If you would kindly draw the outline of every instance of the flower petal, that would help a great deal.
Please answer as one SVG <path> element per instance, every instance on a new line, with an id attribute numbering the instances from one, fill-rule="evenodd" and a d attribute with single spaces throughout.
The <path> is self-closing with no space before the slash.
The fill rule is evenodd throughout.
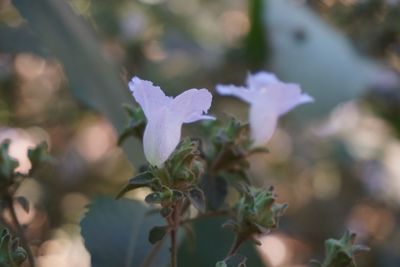
<path id="1" fill-rule="evenodd" d="M 158 118 L 153 118 L 146 126 L 143 138 L 144 151 L 146 159 L 151 165 L 155 165 L 161 167 L 175 149 L 180 141 L 181 131 L 182 122 L 173 117 L 171 113 L 166 110 L 164 114 L 159 114 Z"/>
<path id="2" fill-rule="evenodd" d="M 244 87 L 240 87 L 232 85 L 217 85 L 216 88 L 217 92 L 221 95 L 228 95 L 235 96 L 239 98 L 248 103 L 252 103 L 255 98 L 258 94 Z"/>
<path id="3" fill-rule="evenodd" d="M 194 122 L 198 120 L 205 119 L 214 119 L 210 116 L 204 116 L 203 113 L 207 112 L 211 105 L 212 97 L 211 93 L 205 89 L 191 89 L 184 92 L 179 95 L 171 102 L 170 107 L 171 112 L 174 119 L 179 120 L 184 123 L 189 123 Z"/>
<path id="4" fill-rule="evenodd" d="M 276 128 L 279 115 L 273 110 L 261 104 L 256 105 L 252 105 L 250 108 L 249 118 L 250 124 L 251 134 L 253 142 L 253 146 L 261 146 L 266 144 L 271 138 Z"/>
<path id="5" fill-rule="evenodd" d="M 158 86 L 154 86 L 152 82 L 144 80 L 142 80 L 138 77 L 134 77 L 129 83 L 129 87 L 135 99 L 140 105 L 144 112 L 146 116 L 147 120 L 151 120 L 151 117 L 158 113 L 172 101 L 172 98 L 165 96 L 162 90 Z"/>
<path id="6" fill-rule="evenodd" d="M 299 105 L 313 101 L 313 98 L 306 94 L 301 92 L 300 86 L 296 84 L 288 84 L 280 83 L 275 86 L 271 86 L 270 91 L 268 92 L 271 96 L 276 101 L 279 115 L 282 115 Z"/>
<path id="7" fill-rule="evenodd" d="M 249 90 L 260 90 L 264 89 L 272 84 L 275 84 L 280 82 L 277 77 L 273 73 L 265 72 L 259 72 L 255 74 L 249 74 L 247 77 L 246 84 Z"/>

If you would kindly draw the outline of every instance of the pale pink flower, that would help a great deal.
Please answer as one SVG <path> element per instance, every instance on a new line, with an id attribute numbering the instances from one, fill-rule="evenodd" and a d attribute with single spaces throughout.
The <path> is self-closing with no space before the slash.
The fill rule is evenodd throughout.
<path id="1" fill-rule="evenodd" d="M 312 97 L 305 93 L 302 93 L 300 86 L 296 84 L 286 83 L 280 82 L 274 74 L 266 72 L 260 72 L 253 75 L 249 74 L 246 83 L 246 87 L 227 85 L 217 85 L 216 88 L 219 94 L 236 96 L 250 105 L 249 119 L 253 143 L 254 147 L 266 144 L 272 136 L 277 126 L 277 122 L 279 117 L 294 108 L 298 105 L 314 101 Z"/>
<path id="2" fill-rule="evenodd" d="M 202 115 L 207 112 L 211 105 L 212 97 L 211 93 L 205 89 L 190 89 L 182 93 L 175 98 L 166 96 L 159 86 L 154 86 L 152 82 L 139 79 L 135 76 L 129 83 L 129 87 L 132 92 L 135 99 L 139 104 L 143 110 L 147 120 L 147 124 L 144 133 L 143 139 L 144 151 L 146 158 L 150 164 L 161 167 L 178 145 L 181 135 L 181 128 L 183 123 L 191 123 L 199 120 L 208 119 L 215 119 L 212 116 Z"/>

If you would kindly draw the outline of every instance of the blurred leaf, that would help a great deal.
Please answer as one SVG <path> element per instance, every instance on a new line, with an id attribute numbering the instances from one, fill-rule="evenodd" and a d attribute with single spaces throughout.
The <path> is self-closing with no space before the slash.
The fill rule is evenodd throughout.
<path id="1" fill-rule="evenodd" d="M 82 17 L 76 15 L 71 8 L 67 1 L 61 0 L 57 1 L 49 0 L 34 1 L 26 0 L 13 0 L 14 5 L 28 22 L 32 29 L 55 56 L 59 58 L 63 64 L 67 75 L 69 79 L 69 84 L 73 94 L 86 104 L 99 111 L 105 115 L 119 132 L 124 128 L 124 115 L 120 105 L 127 101 L 132 102 L 132 98 L 127 90 L 127 86 L 122 80 L 114 63 L 105 56 L 105 52 L 95 34 L 91 28 Z M 139 164 L 143 159 L 134 147 L 129 147 L 128 142 L 124 147 L 129 159 Z"/>
<path id="2" fill-rule="evenodd" d="M 10 27 L 2 25 L 0 28 L 0 50 L 3 54 L 4 52 L 8 53 L 13 54 L 25 52 L 28 52 L 36 54 L 40 56 L 48 56 L 47 50 L 43 48 L 42 44 L 39 39 L 32 31 L 27 25 L 23 25 L 16 27 Z"/>
<path id="3" fill-rule="evenodd" d="M 218 209 L 223 205 L 228 192 L 228 185 L 225 179 L 219 176 L 204 175 L 202 182 L 202 188 L 204 191 L 206 198 L 208 207 L 214 210 Z"/>
<path id="4" fill-rule="evenodd" d="M 268 57 L 270 49 L 267 40 L 267 31 L 263 24 L 264 6 L 268 4 L 268 0 L 248 0 L 249 6 L 250 30 L 247 37 L 246 44 L 247 59 L 248 61 L 250 70 L 258 70 L 262 68 L 265 64 L 269 57 Z"/>
<path id="5" fill-rule="evenodd" d="M 147 172 L 140 173 L 134 177 L 130 179 L 128 183 L 121 191 L 117 196 L 117 198 L 119 198 L 123 196 L 126 193 L 132 190 L 149 185 L 150 184 L 153 182 L 154 175 L 150 172 L 146 171 Z"/>
<path id="6" fill-rule="evenodd" d="M 158 192 L 154 192 L 156 193 L 152 193 L 148 194 L 145 198 L 145 201 L 150 204 L 157 204 L 162 202 L 163 198 L 162 194 Z"/>
<path id="7" fill-rule="evenodd" d="M 196 233 L 195 248 L 194 252 L 189 244 L 193 241 L 191 240 L 184 240 L 183 244 L 180 246 L 178 255 L 179 259 L 179 266 L 201 267 L 208 266 L 213 266 L 225 256 L 231 245 L 233 237 L 230 231 L 222 230 L 220 225 L 224 222 L 224 218 L 211 218 L 206 220 L 201 220 L 193 224 L 194 230 Z M 249 242 L 245 242 L 240 250 L 240 253 L 247 256 L 247 265 L 253 267 L 263 267 L 264 265 L 261 261 L 258 254 L 255 250 L 253 245 Z"/>
<path id="8" fill-rule="evenodd" d="M 154 244 L 163 239 L 168 230 L 168 227 L 166 226 L 155 226 L 150 230 L 148 239 L 151 244 Z"/>
<path id="9" fill-rule="evenodd" d="M 187 194 L 187 195 L 190 201 L 193 205 L 193 206 L 199 210 L 199 211 L 204 212 L 206 208 L 205 197 L 204 192 L 199 188 L 193 188 L 192 190 L 191 188 Z"/>
<path id="10" fill-rule="evenodd" d="M 117 266 L 136 267 L 140 265 L 153 246 L 148 241 L 148 233 L 154 225 L 159 225 L 163 223 L 163 218 L 156 214 L 145 215 L 150 209 L 138 201 L 126 199 L 115 200 L 109 197 L 99 197 L 94 199 L 89 207 L 89 210 L 81 222 L 81 232 L 85 242 L 86 247 L 90 253 L 93 267 L 104 267 Z M 163 245 L 154 260 L 151 266 L 156 267 L 165 266 L 169 256 L 167 246 Z"/>
<path id="11" fill-rule="evenodd" d="M 301 123 L 300 119 L 310 121 L 310 118 L 320 118 L 326 116 L 334 107 L 342 102 L 348 101 L 358 96 L 371 86 L 383 80 L 386 75 L 391 75 L 389 69 L 369 58 L 362 56 L 352 45 L 348 38 L 311 10 L 305 5 L 295 5 L 289 0 L 268 0 L 268 7 L 264 7 L 264 26 L 269 35 L 269 40 L 271 44 L 271 68 L 279 76 L 290 82 L 299 83 L 305 92 L 314 97 L 315 101 L 312 105 L 305 105 L 299 108 L 293 115 Z"/>

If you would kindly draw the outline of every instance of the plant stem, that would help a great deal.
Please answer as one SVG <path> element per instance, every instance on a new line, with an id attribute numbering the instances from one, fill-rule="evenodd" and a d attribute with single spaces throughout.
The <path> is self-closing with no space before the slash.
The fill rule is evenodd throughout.
<path id="1" fill-rule="evenodd" d="M 164 238 L 160 240 L 160 241 L 155 244 L 149 253 L 144 260 L 140 267 L 150 267 L 152 262 L 158 253 L 160 249 L 164 242 L 165 238 L 165 235 Z"/>
<path id="2" fill-rule="evenodd" d="M 176 235 L 176 229 L 172 229 L 170 232 L 171 240 L 171 267 L 177 267 L 177 252 Z"/>
<path id="3" fill-rule="evenodd" d="M 233 243 L 226 257 L 227 258 L 232 255 L 236 254 L 240 247 L 244 242 L 246 239 L 241 237 L 238 235 L 236 235 Z"/>
<path id="4" fill-rule="evenodd" d="M 5 201 L 10 211 L 11 216 L 12 220 L 17 232 L 17 234 L 20 239 L 21 243 L 25 250 L 26 250 L 29 263 L 30 267 L 35 267 L 35 264 L 33 255 L 24 233 L 24 229 L 22 227 L 19 222 L 14 208 L 12 196 L 5 196 Z"/>
<path id="5" fill-rule="evenodd" d="M 168 216 L 167 221 L 170 227 L 170 231 L 171 245 L 170 249 L 171 255 L 171 267 L 177 267 L 177 237 L 177 232 L 180 225 L 181 213 L 182 205 L 182 201 L 177 201 L 173 206 L 173 211 L 169 217 Z"/>

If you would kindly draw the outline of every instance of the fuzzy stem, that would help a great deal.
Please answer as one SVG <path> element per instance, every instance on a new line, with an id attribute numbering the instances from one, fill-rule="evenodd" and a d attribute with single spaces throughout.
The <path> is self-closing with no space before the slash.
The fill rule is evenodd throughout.
<path id="1" fill-rule="evenodd" d="M 183 205 L 182 201 L 177 201 L 173 206 L 173 211 L 169 217 L 168 216 L 167 221 L 170 227 L 170 231 L 171 245 L 170 249 L 171 257 L 171 267 L 176 267 L 178 266 L 177 261 L 177 248 L 178 250 L 177 243 L 177 232 L 180 225 L 181 215 L 182 203 Z"/>

